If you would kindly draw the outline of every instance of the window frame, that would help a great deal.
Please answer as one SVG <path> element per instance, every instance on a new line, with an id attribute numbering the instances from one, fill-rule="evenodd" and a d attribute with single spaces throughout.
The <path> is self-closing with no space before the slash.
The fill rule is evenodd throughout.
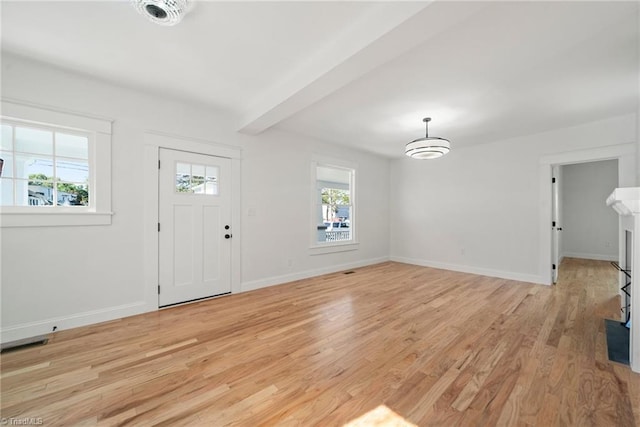
<path id="1" fill-rule="evenodd" d="M 0 227 L 74 226 L 95 225 L 111 225 L 111 145 L 112 121 L 107 119 L 87 116 L 46 107 L 36 106 L 15 101 L 3 100 L 0 121 L 14 126 L 22 126 L 62 132 L 79 133 L 88 136 L 89 144 L 88 150 L 89 178 L 89 206 L 0 206 Z"/>
<path id="2" fill-rule="evenodd" d="M 356 187 L 358 170 L 357 164 L 348 161 L 316 155 L 312 157 L 311 166 L 311 231 L 310 254 L 315 255 L 348 251 L 359 249 L 358 234 L 357 199 L 358 192 Z M 350 177 L 349 189 L 350 209 L 350 240 L 327 242 L 319 242 L 317 238 L 318 234 L 317 228 L 318 224 L 318 198 L 319 192 L 317 174 L 317 169 L 319 166 L 349 171 Z"/>
<path id="3" fill-rule="evenodd" d="M 209 197 L 220 197 L 219 188 L 219 184 L 220 168 L 217 166 L 213 166 L 202 163 L 187 163 L 179 161 L 174 161 L 173 167 L 177 178 L 178 172 L 178 165 L 180 164 L 189 166 L 190 175 L 190 182 L 194 176 L 193 169 L 194 166 L 202 166 L 204 171 L 203 176 L 204 192 L 200 193 L 193 191 L 177 191 L 177 184 L 174 188 L 174 195 L 186 196 Z M 206 193 L 207 175 L 207 168 L 215 169 L 215 173 L 214 177 L 215 181 L 215 192 L 211 193 Z M 191 190 L 196 187 L 190 187 Z"/>

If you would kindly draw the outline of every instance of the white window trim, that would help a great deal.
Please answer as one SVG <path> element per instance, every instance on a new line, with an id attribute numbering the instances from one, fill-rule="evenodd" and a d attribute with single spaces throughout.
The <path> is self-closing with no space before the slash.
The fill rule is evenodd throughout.
<path id="1" fill-rule="evenodd" d="M 311 174 L 310 180 L 311 184 L 311 212 L 310 216 L 311 224 L 311 238 L 309 250 L 310 255 L 319 255 L 357 250 L 359 249 L 358 234 L 359 220 L 356 212 L 358 193 L 356 185 L 358 172 L 358 165 L 353 162 L 320 155 L 313 155 L 310 168 Z M 351 229 L 353 238 L 350 241 L 322 243 L 317 241 L 317 201 L 316 196 L 317 170 L 317 166 L 324 166 L 347 169 L 352 169 L 350 188 L 351 194 L 351 215 L 354 220 Z"/>
<path id="2" fill-rule="evenodd" d="M 109 225 L 113 214 L 111 210 L 111 146 L 112 120 L 96 117 L 92 117 L 59 110 L 54 108 L 34 105 L 12 100 L 3 99 L 1 103 L 1 117 L 9 121 L 35 125 L 41 125 L 59 128 L 65 128 L 91 133 L 93 141 L 90 148 L 89 160 L 92 170 L 92 176 L 90 184 L 91 205 L 87 207 L 66 208 L 62 207 L 0 207 L 0 227 L 75 226 L 98 225 Z"/>

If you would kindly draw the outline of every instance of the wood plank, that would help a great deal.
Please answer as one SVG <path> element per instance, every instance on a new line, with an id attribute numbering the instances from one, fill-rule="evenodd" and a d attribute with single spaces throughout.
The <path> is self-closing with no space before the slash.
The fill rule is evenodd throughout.
<path id="1" fill-rule="evenodd" d="M 561 266 L 558 284 L 551 287 L 390 262 L 357 269 L 349 275 L 337 273 L 53 334 L 46 345 L 3 354 L 0 361 L 2 417 L 42 418 L 45 425 L 345 425 L 388 421 L 401 425 L 579 426 L 594 425 L 637 426 L 640 420 L 640 377 L 625 366 L 607 361 L 603 318 L 618 318 L 617 272 L 606 262 L 567 258 Z"/>

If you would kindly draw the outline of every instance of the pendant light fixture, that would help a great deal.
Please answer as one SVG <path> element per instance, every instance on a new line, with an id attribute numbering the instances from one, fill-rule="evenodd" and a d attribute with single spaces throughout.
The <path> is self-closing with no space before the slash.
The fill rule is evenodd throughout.
<path id="1" fill-rule="evenodd" d="M 188 0 L 132 0 L 133 5 L 137 11 L 151 21 L 160 25 L 169 26 L 175 25 L 181 21 L 184 15 L 188 10 Z"/>
<path id="2" fill-rule="evenodd" d="M 433 159 L 441 157 L 450 151 L 450 144 L 449 140 L 437 137 L 429 137 L 428 132 L 428 123 L 432 118 L 424 118 L 423 121 L 426 127 L 426 133 L 425 137 L 414 140 L 406 144 L 405 153 L 408 156 L 415 159 Z"/>

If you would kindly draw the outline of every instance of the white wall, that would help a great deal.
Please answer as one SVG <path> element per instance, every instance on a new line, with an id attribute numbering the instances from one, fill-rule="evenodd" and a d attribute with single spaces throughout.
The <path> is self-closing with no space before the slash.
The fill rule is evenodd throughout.
<path id="1" fill-rule="evenodd" d="M 618 261 L 618 229 L 619 217 L 617 213 L 603 202 L 618 185 L 618 160 L 613 160 L 565 165 L 561 166 L 563 178 L 561 182 L 562 190 L 563 221 L 562 226 L 563 256 L 580 258 Z"/>
<path id="2" fill-rule="evenodd" d="M 337 266 L 349 264 L 363 260 L 380 261 L 389 257 L 389 160 L 300 137 L 294 137 L 278 130 L 271 130 L 264 138 L 269 140 L 251 146 L 243 152 L 243 250 L 243 289 L 253 289 L 264 285 L 300 278 L 298 271 L 322 273 Z M 356 189 L 356 221 L 357 239 L 360 243 L 359 251 L 309 256 L 311 217 L 311 171 L 310 162 L 313 155 L 352 161 L 357 164 Z M 255 212 L 256 216 L 248 216 L 249 209 Z M 294 266 L 287 266 L 289 259 Z"/>
<path id="3" fill-rule="evenodd" d="M 542 245 L 549 240 L 551 225 L 542 227 L 543 209 L 549 209 L 549 219 L 551 206 L 540 206 L 541 196 L 547 189 L 541 187 L 541 182 L 547 182 L 549 195 L 551 174 L 541 177 L 541 164 L 544 156 L 609 145 L 635 143 L 635 114 L 633 114 L 578 126 L 471 147 L 458 147 L 452 140 L 452 150 L 446 157 L 433 161 L 419 161 L 408 159 L 394 160 L 391 165 L 391 258 L 399 261 L 540 283 L 549 283 L 550 259 L 541 259 Z M 622 185 L 632 186 L 635 181 L 635 172 L 624 173 Z M 547 240 L 541 235 L 548 231 Z"/>
<path id="4" fill-rule="evenodd" d="M 637 100 L 636 123 L 636 143 L 637 147 L 636 158 L 636 186 L 640 186 L 640 79 L 637 79 L 636 82 L 636 91 L 635 91 Z M 638 37 L 636 39 L 636 43 L 637 47 L 636 52 L 636 61 L 640 70 L 640 24 L 637 28 L 638 33 Z M 638 19 L 640 23 L 640 6 L 638 9 Z"/>
<path id="5" fill-rule="evenodd" d="M 233 131 L 231 118 L 208 108 L 170 100 L 77 75 L 39 63 L 13 56 L 2 56 L 2 97 L 9 98 L 114 119 L 112 145 L 112 208 L 115 213 L 111 226 L 70 227 L 1 228 L 1 297 L 2 342 L 51 331 L 53 324 L 60 329 L 142 312 L 157 303 L 145 296 L 143 191 L 155 191 L 143 188 L 144 131 L 151 130 L 237 146 L 242 149 L 242 228 L 234 227 L 234 235 L 242 239 L 242 289 L 251 289 L 317 274 L 387 260 L 389 252 L 389 160 L 372 155 L 275 130 L 254 137 L 237 134 Z M 358 226 L 360 246 L 358 250 L 324 255 L 311 255 L 308 248 L 311 234 L 310 202 L 312 194 L 310 165 L 313 154 L 321 154 L 358 163 Z M 248 208 L 254 209 L 255 216 L 248 216 Z"/>
<path id="6" fill-rule="evenodd" d="M 113 129 L 113 165 L 112 206 L 115 213 L 111 226 L 73 227 L 3 228 L 1 234 L 1 297 L 2 342 L 49 331 L 54 323 L 59 329 L 141 312 L 149 308 L 144 286 L 144 208 L 141 194 L 144 130 L 153 130 L 242 147 L 242 288 L 246 290 L 387 259 L 390 253 L 394 259 L 496 276 L 545 283 L 539 248 L 541 244 L 539 162 L 542 156 L 610 144 L 622 144 L 636 141 L 636 114 L 546 133 L 466 148 L 453 146 L 452 153 L 437 161 L 389 160 L 274 129 L 256 137 L 234 133 L 233 118 L 208 108 L 169 100 L 88 78 L 17 57 L 2 56 L 2 96 L 115 119 Z M 316 153 L 358 163 L 359 250 L 325 255 L 309 255 L 310 161 Z M 635 176 L 621 186 L 633 186 Z"/>
<path id="7" fill-rule="evenodd" d="M 637 154 L 636 161 L 636 186 L 640 186 L 640 92 L 639 90 L 638 103 L 638 110 L 636 116 L 636 145 L 637 149 L 636 154 Z M 639 44 L 640 46 L 640 41 Z"/>

